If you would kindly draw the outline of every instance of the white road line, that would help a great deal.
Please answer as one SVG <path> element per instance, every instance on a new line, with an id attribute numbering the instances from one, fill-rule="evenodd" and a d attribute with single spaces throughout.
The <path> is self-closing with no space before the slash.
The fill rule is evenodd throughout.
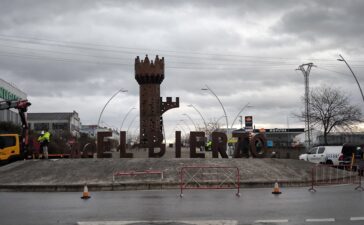
<path id="1" fill-rule="evenodd" d="M 253 222 L 255 223 L 288 223 L 288 219 L 282 219 L 278 220 L 257 220 Z"/>
<path id="2" fill-rule="evenodd" d="M 360 221 L 364 220 L 364 217 L 350 217 L 350 221 Z"/>
<path id="3" fill-rule="evenodd" d="M 85 221 L 79 222 L 76 224 L 81 225 L 127 225 L 137 223 L 142 223 L 148 224 L 152 223 L 159 224 L 168 224 L 173 222 L 180 223 L 184 223 L 192 225 L 237 225 L 239 221 L 233 220 L 198 220 L 194 221 L 174 220 L 167 220 L 163 221 Z"/>
<path id="4" fill-rule="evenodd" d="M 335 222 L 335 218 L 322 218 L 320 219 L 306 219 L 306 222 Z"/>

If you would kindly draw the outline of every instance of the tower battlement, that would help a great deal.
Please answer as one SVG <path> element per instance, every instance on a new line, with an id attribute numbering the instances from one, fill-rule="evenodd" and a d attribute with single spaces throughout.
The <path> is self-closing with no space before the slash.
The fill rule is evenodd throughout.
<path id="1" fill-rule="evenodd" d="M 168 110 L 174 108 L 178 108 L 179 106 L 179 97 L 176 97 L 176 101 L 174 102 L 172 101 L 172 97 L 166 97 L 166 101 L 164 102 L 163 103 L 163 99 L 164 98 L 160 97 L 161 107 L 161 114 L 162 114 Z"/>
<path id="2" fill-rule="evenodd" d="M 135 62 L 135 78 L 139 84 L 154 83 L 156 83 L 161 84 L 164 78 L 164 58 L 163 56 L 160 60 L 157 54 L 154 62 L 149 60 L 148 56 L 147 54 L 144 60 L 140 60 L 139 56 L 136 57 Z"/>

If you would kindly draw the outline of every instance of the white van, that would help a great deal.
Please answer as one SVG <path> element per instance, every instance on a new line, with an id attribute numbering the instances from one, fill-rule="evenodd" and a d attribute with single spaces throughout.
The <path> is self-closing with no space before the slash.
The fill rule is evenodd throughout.
<path id="1" fill-rule="evenodd" d="M 301 154 L 299 157 L 300 160 L 304 160 L 307 161 L 314 163 L 318 163 L 335 165 L 339 165 L 339 160 L 340 156 L 342 159 L 343 152 L 342 154 L 343 146 L 319 146 L 317 147 L 312 147 L 310 151 L 305 154 Z"/>

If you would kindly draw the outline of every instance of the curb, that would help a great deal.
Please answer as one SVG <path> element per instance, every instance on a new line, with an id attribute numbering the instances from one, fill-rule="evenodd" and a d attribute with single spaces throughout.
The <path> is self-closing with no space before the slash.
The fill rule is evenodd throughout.
<path id="1" fill-rule="evenodd" d="M 114 183 L 92 184 L 87 184 L 89 191 L 120 191 L 143 190 L 161 190 L 180 189 L 180 183 L 165 183 L 161 182 L 147 183 Z M 0 185 L 0 192 L 82 192 L 85 184 L 81 184 L 8 184 L 4 184 Z M 240 188 L 270 188 L 274 186 L 275 181 L 261 181 L 255 182 L 240 182 Z M 279 181 L 279 185 L 282 187 L 306 187 L 310 186 L 311 182 L 309 181 Z M 208 183 L 202 185 L 213 185 L 215 184 L 209 183 Z"/>

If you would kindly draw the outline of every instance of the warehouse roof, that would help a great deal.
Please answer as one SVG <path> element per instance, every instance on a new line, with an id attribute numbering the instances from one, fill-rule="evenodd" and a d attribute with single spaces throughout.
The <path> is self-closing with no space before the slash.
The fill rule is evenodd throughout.
<path id="1" fill-rule="evenodd" d="M 28 113 L 28 120 L 30 121 L 47 120 L 68 120 L 75 114 L 77 114 L 77 112 L 73 111 L 75 112 L 64 112 L 46 113 Z"/>

